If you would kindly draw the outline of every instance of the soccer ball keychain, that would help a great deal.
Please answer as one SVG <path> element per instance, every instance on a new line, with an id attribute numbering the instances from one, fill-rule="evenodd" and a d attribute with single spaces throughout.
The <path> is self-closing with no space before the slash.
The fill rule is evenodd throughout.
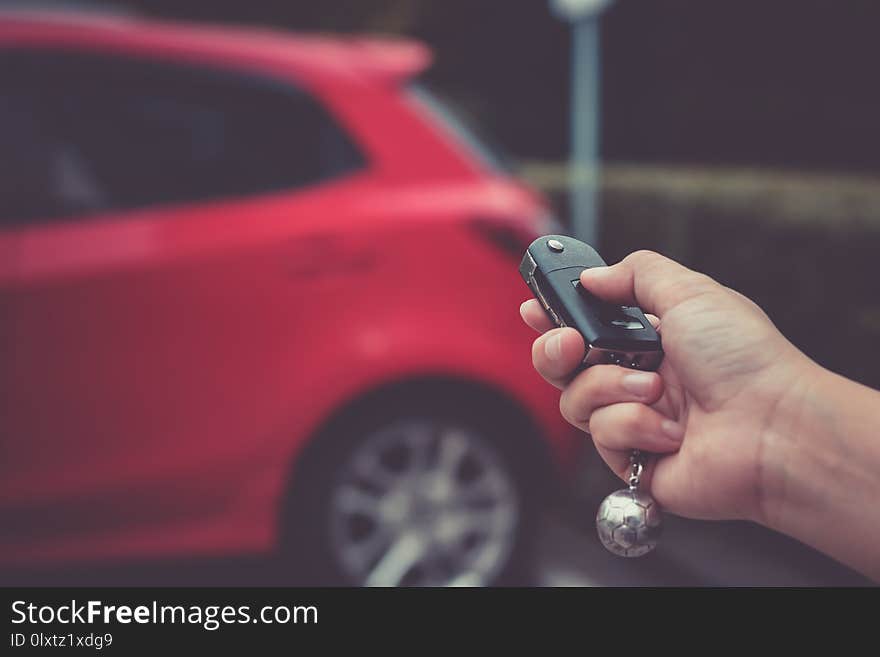
<path id="1" fill-rule="evenodd" d="M 639 450 L 634 450 L 631 456 L 631 471 L 628 487 L 614 492 L 605 498 L 598 509 L 596 520 L 597 531 L 602 544 L 610 551 L 619 556 L 630 557 L 643 556 L 655 548 L 662 529 L 662 515 L 658 505 L 650 495 L 639 488 L 644 465 L 642 456 Z"/>
<path id="2" fill-rule="evenodd" d="M 520 274 L 556 326 L 576 328 L 583 336 L 586 347 L 580 370 L 596 364 L 613 364 L 638 370 L 656 370 L 663 358 L 660 337 L 639 308 L 617 306 L 600 300 L 582 287 L 579 278 L 584 269 L 606 264 L 592 247 L 571 237 L 552 235 L 538 238 L 528 247 L 520 266 Z M 662 525 L 661 510 L 649 493 L 641 489 L 641 479 L 645 466 L 645 455 L 635 449 L 631 456 L 631 470 L 627 487 L 610 494 L 600 505 L 596 518 L 598 536 L 605 547 L 617 556 L 632 557 L 642 556 L 655 549 Z"/>

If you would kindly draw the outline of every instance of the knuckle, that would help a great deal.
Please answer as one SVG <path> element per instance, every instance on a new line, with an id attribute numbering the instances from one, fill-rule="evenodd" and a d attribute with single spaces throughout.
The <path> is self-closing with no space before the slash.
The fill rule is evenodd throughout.
<path id="1" fill-rule="evenodd" d="M 587 420 L 588 430 L 598 444 L 607 444 L 606 437 L 614 433 L 610 430 L 613 426 L 613 418 L 609 418 L 608 407 L 603 407 L 594 411 Z"/>
<path id="2" fill-rule="evenodd" d="M 568 392 L 571 388 L 567 388 L 562 391 L 559 400 L 559 409 L 560 413 L 565 420 L 571 424 L 573 424 L 569 411 L 569 405 L 570 405 Z"/>
<path id="3" fill-rule="evenodd" d="M 588 423 L 588 409 L 584 409 L 577 394 L 572 394 L 572 387 L 568 386 L 561 393 L 559 403 L 559 409 L 562 416 L 568 423 L 580 428 L 585 427 Z"/>
<path id="4" fill-rule="evenodd" d="M 543 344 L 544 336 L 540 336 L 532 342 L 532 363 L 535 369 L 540 372 L 542 371 L 541 364 L 542 363 L 541 356 L 544 349 Z"/>
<path id="5" fill-rule="evenodd" d="M 619 427 L 622 433 L 632 434 L 638 431 L 642 427 L 646 409 L 641 404 L 625 404 L 619 408 L 615 422 Z"/>
<path id="6" fill-rule="evenodd" d="M 623 260 L 636 271 L 649 271 L 672 261 L 667 258 L 656 251 L 641 249 L 630 254 Z"/>
<path id="7" fill-rule="evenodd" d="M 594 382 L 596 375 L 595 371 L 598 366 L 593 366 L 577 374 L 572 380 L 569 387 L 572 395 L 585 396 L 591 396 L 593 391 L 596 387 Z"/>
<path id="8" fill-rule="evenodd" d="M 597 443 L 602 444 L 601 436 L 602 436 L 600 416 L 598 413 L 593 413 L 588 420 L 586 424 L 587 431 Z"/>
<path id="9" fill-rule="evenodd" d="M 572 382 L 571 386 L 576 394 L 586 399 L 598 401 L 608 398 L 608 391 L 615 389 L 620 375 L 617 371 L 619 367 L 615 365 L 594 365 L 577 375 Z"/>
<path id="10" fill-rule="evenodd" d="M 597 406 L 606 403 L 608 395 L 607 391 L 614 389 L 614 383 L 619 375 L 613 370 L 618 370 L 618 366 L 606 365 L 595 365 L 577 375 L 564 390 L 560 403 L 566 406 L 569 415 L 574 421 L 585 423 L 590 415 Z"/>
<path id="11" fill-rule="evenodd" d="M 659 258 L 663 258 L 662 255 L 654 251 L 646 249 L 640 249 L 631 253 L 626 259 L 643 262 L 655 261 Z"/>

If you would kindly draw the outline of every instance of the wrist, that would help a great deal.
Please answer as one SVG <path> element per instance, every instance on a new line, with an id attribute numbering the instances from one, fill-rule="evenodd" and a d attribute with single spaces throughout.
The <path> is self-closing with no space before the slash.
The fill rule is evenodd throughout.
<path id="1" fill-rule="evenodd" d="M 761 447 L 758 466 L 760 495 L 757 522 L 774 530 L 789 533 L 787 525 L 794 508 L 803 506 L 812 493 L 805 485 L 804 474 L 815 466 L 816 452 L 827 416 L 823 405 L 828 398 L 822 390 L 826 385 L 825 377 L 830 373 L 803 356 L 793 367 L 793 373 L 783 391 L 775 401 L 773 411 L 761 436 Z"/>
<path id="2" fill-rule="evenodd" d="M 762 438 L 760 517 L 755 519 L 765 526 L 793 537 L 851 566 L 876 579 L 880 579 L 880 559 L 875 550 L 880 543 L 880 511 L 872 502 L 880 497 L 880 441 L 876 440 L 876 428 L 880 420 L 880 393 L 830 372 L 809 361 L 789 391 L 779 402 L 773 420 Z"/>

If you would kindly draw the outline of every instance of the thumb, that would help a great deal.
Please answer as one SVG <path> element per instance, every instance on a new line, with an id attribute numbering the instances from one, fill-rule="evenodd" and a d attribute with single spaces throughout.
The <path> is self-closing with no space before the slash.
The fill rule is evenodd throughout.
<path id="1" fill-rule="evenodd" d="M 629 255 L 620 262 L 608 267 L 597 267 L 584 270 L 580 276 L 581 283 L 588 290 L 603 300 L 623 305 L 637 305 L 644 311 L 661 316 L 671 308 L 685 300 L 721 285 L 709 277 L 693 271 L 666 257 L 652 251 L 638 251 Z"/>

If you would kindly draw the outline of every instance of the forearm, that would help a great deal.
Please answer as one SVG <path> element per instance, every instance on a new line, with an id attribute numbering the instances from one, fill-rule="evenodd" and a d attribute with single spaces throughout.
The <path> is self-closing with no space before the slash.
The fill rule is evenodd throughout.
<path id="1" fill-rule="evenodd" d="M 779 408 L 778 418 L 766 436 L 762 468 L 764 524 L 793 537 L 880 581 L 880 393 L 811 364 L 808 372 Z"/>

